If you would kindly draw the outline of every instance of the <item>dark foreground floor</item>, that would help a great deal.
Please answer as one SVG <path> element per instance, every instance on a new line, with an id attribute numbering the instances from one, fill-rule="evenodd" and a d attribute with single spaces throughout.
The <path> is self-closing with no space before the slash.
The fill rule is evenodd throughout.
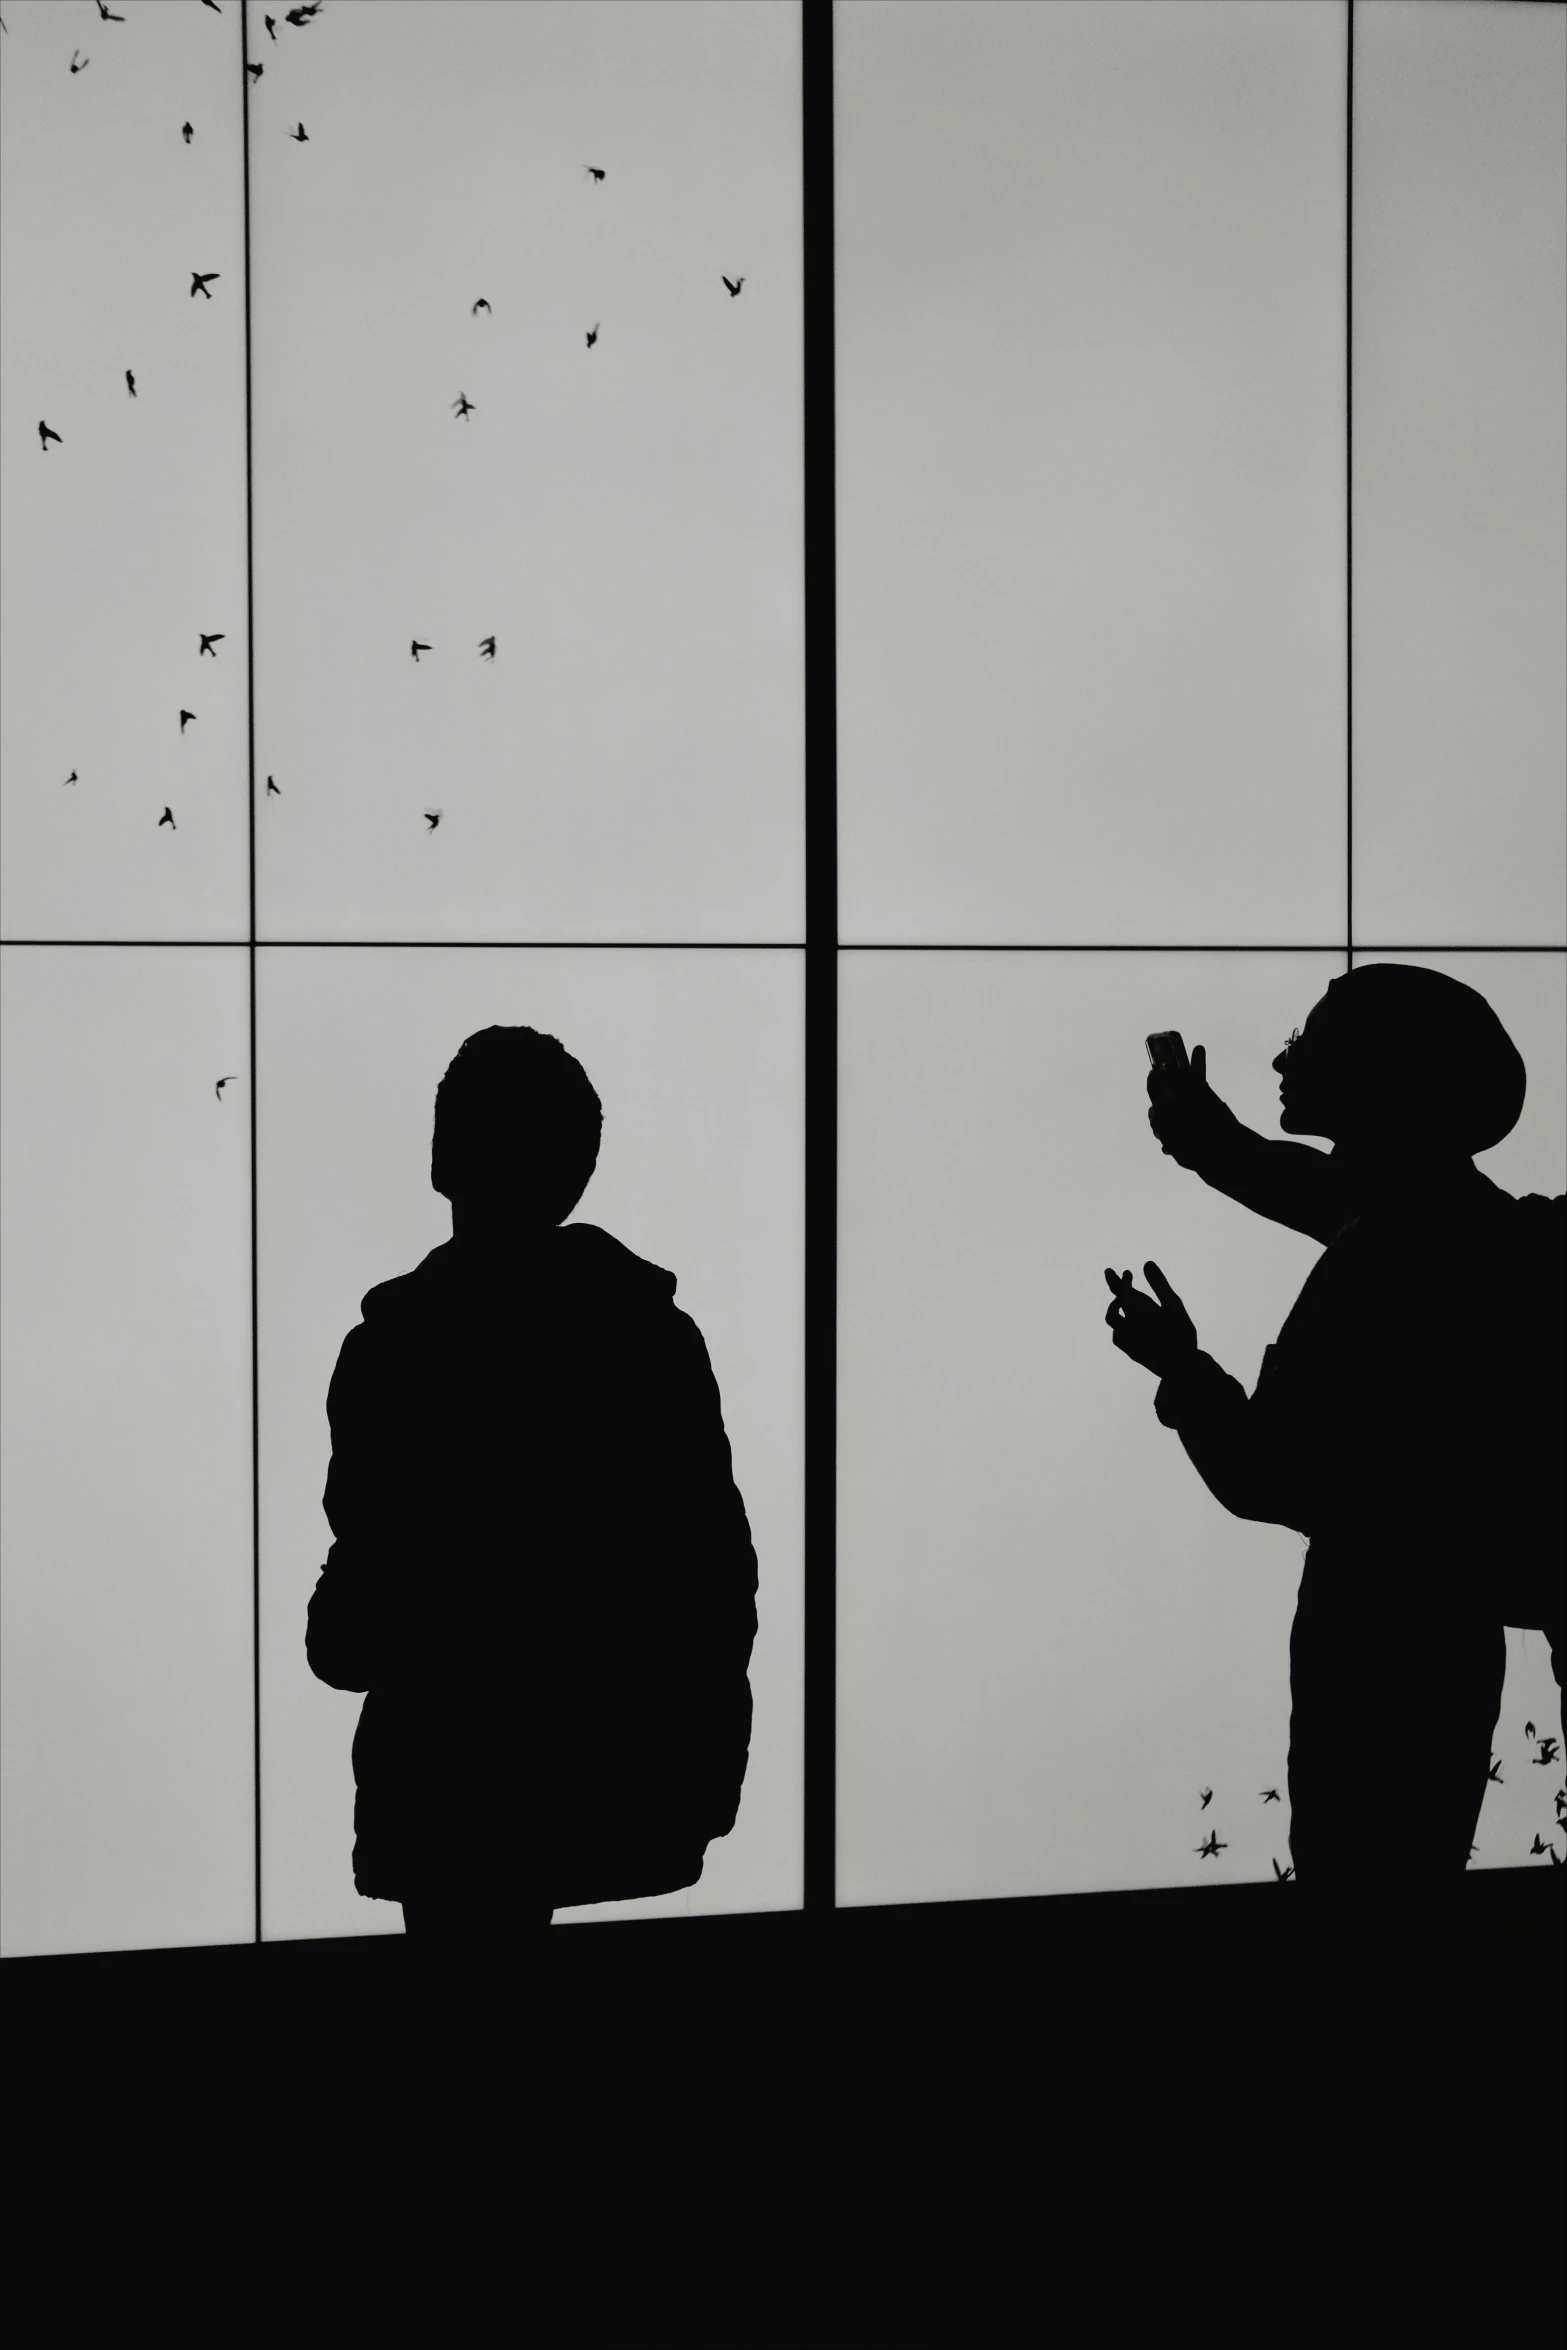
<path id="1" fill-rule="evenodd" d="M 545 2345 L 1246 2345 L 1523 2345 L 1560 2339 L 1563 2313 L 1563 1909 L 1559 1876 L 1471 1879 L 1455 1919 L 1310 1923 L 1293 1887 L 975 1907 L 552 1929 L 509 1987 L 497 2042 L 466 1980 L 433 2007 L 402 1939 L 8 1963 L 6 2325 L 12 2345 Z"/>

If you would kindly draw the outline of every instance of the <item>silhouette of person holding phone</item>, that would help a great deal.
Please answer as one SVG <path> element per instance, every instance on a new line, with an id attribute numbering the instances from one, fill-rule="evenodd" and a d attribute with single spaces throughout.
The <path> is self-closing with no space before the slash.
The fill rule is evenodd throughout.
<path id="1" fill-rule="evenodd" d="M 1176 1039 L 1148 1079 L 1150 1123 L 1166 1151 L 1229 1196 L 1326 1244 L 1263 1365 L 1252 1397 L 1199 1347 L 1192 1319 L 1157 1264 L 1144 1267 L 1152 1298 L 1109 1269 L 1113 1343 L 1160 1377 L 1154 1404 L 1217 1499 L 1237 1515 L 1291 1526 L 1309 1537 L 1291 1640 L 1291 1850 L 1300 1883 L 1368 1885 L 1388 1869 L 1377 1839 L 1356 1835 L 1366 1754 L 1383 1734 L 1393 1693 L 1418 1704 L 1423 1738 L 1421 1801 L 1398 1824 L 1403 1867 L 1431 1878 L 1463 1873 L 1480 1809 L 1505 1669 L 1504 1624 L 1544 1629 L 1562 1683 L 1563 1430 L 1566 1399 L 1567 1197 L 1509 1196 L 1471 1164 L 1517 1123 L 1527 1082 L 1521 1058 L 1485 998 L 1445 973 L 1380 963 L 1338 977 L 1278 1057 L 1283 1132 L 1328 1137 L 1332 1155 L 1251 1133 L 1209 1089 L 1202 1046 L 1187 1067 Z"/>
<path id="2" fill-rule="evenodd" d="M 352 1750 L 356 1781 L 354 1879 L 362 1896 L 402 1902 L 408 1933 L 432 1958 L 500 1959 L 560 1907 L 658 1894 L 696 1883 L 708 1843 L 733 1827 L 748 1759 L 757 1563 L 706 1347 L 695 1322 L 673 1302 L 677 1279 L 591 1223 L 565 1224 L 597 1164 L 603 1109 L 584 1070 L 553 1036 L 496 1025 L 467 1038 L 436 1091 L 430 1181 L 452 1201 L 453 1235 L 410 1272 L 371 1288 L 339 1354 L 327 1399 L 333 1449 L 323 1504 L 335 1538 L 309 1604 L 306 1643 L 311 1670 L 334 1688 L 367 1692 Z"/>

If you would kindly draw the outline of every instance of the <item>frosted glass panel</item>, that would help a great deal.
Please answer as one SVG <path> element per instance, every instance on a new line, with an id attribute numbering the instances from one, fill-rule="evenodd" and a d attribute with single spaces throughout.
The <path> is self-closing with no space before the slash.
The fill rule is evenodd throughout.
<path id="1" fill-rule="evenodd" d="M 261 928 L 272 937 L 799 939 L 803 929 L 803 651 L 799 13 L 791 1 L 482 5 L 397 3 L 339 9 L 270 48 L 253 107 L 258 762 L 279 788 L 258 810 Z M 311 143 L 287 141 L 299 116 Z"/>
<path id="2" fill-rule="evenodd" d="M 0 1314 L 4 1335 L 0 1427 L 0 1773 L 3 1952 L 11 1956 L 248 1940 L 254 1929 L 248 980 L 242 950 L 28 949 L 1 957 Z"/>
<path id="3" fill-rule="evenodd" d="M 1558 6 L 1414 5 L 1380 0 L 1357 8 L 1354 266 L 1355 932 L 1371 941 L 1560 943 L 1567 934 L 1567 48 L 1567 12 Z"/>
<path id="4" fill-rule="evenodd" d="M 1395 960 L 1439 969 L 1479 990 L 1494 1008 L 1525 1061 L 1528 1093 L 1514 1132 L 1475 1162 L 1504 1191 L 1559 1197 L 1567 1187 L 1567 956 L 1553 954 L 1409 954 L 1357 956 L 1356 963 Z M 1508 1629 L 1508 1674 L 1493 1746 L 1503 1768 L 1500 1782 L 1489 1786 L 1475 1836 L 1473 1867 L 1551 1866 L 1548 1856 L 1531 1852 L 1534 1837 L 1555 1838 L 1558 1853 L 1567 1848 L 1555 1818 L 1552 1796 L 1564 1773 L 1539 1767 L 1523 1730 L 1531 1720 L 1542 1734 L 1560 1736 L 1561 1697 L 1552 1673 L 1549 1649 L 1541 1631 Z"/>
<path id="5" fill-rule="evenodd" d="M 841 930 L 844 940 L 1312 941 L 1343 933 L 1345 684 L 1344 193 L 1345 15 L 1315 0 L 1238 7 L 1229 0 L 1052 0 L 1048 7 L 924 0 L 835 11 L 838 632 Z"/>
<path id="6" fill-rule="evenodd" d="M 0 514 L 0 608 L 4 617 L 4 694 L 0 701 L 0 925 L 9 937 L 232 938 L 247 933 L 245 441 L 241 75 L 237 10 L 130 6 L 116 25 L 90 8 L 6 0 L 0 48 Z M 217 273 L 202 292 L 193 273 Z"/>
<path id="7" fill-rule="evenodd" d="M 362 0 L 297 26 L 250 11 L 250 363 L 258 930 L 281 937 L 799 938 L 804 924 L 799 19 L 794 2 Z M 247 932 L 245 274 L 239 9 L 134 8 L 126 25 L 19 0 L 5 11 L 0 488 L 6 513 L 5 926 L 11 936 L 236 936 Z"/>
<path id="8" fill-rule="evenodd" d="M 1313 1241 L 1253 1216 L 1163 1155 L 1147 1124 L 1145 1034 L 1169 1026 L 1207 1047 L 1210 1082 L 1249 1126 L 1277 1135 L 1276 1052 L 1343 964 L 1325 955 L 982 954 L 845 954 L 841 959 L 838 1738 L 840 1899 L 853 1905 L 1261 1879 L 1287 1863 L 1288 1636 L 1305 1545 L 1294 1532 L 1229 1517 L 1154 1413 L 1155 1379 L 1113 1348 L 1103 1270 L 1158 1262 L 1192 1312 L 1201 1343 L 1249 1388 L 1319 1249 Z M 1201 1861 L 1199 1817 L 1229 1848 Z"/>
<path id="9" fill-rule="evenodd" d="M 451 1236 L 451 1208 L 428 1182 L 435 1087 L 464 1036 L 492 1023 L 526 1024 L 556 1035 L 584 1065 L 605 1106 L 599 1165 L 571 1221 L 597 1224 L 678 1278 L 675 1303 L 694 1318 L 707 1343 L 759 1563 L 758 1634 L 750 1669 L 756 1716 L 737 1826 L 711 1847 L 698 1885 L 661 1898 L 560 1912 L 561 1920 L 797 1907 L 802 1897 L 803 957 L 790 951 L 274 950 L 261 955 L 258 1025 L 262 1066 L 260 1163 L 264 1933 L 279 1939 L 400 1930 L 401 1905 L 359 1897 L 354 1888 L 352 1739 L 363 1699 L 314 1679 L 304 1652 L 306 1609 L 333 1536 L 321 1504 L 331 1449 L 325 1397 L 339 1350 L 371 1285 L 410 1270 Z"/>

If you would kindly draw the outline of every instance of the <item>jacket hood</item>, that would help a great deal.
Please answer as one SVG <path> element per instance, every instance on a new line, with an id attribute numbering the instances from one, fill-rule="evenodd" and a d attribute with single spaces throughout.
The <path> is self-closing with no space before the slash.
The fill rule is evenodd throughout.
<path id="1" fill-rule="evenodd" d="M 476 1285 L 491 1291 L 515 1270 L 527 1281 L 550 1279 L 626 1302 L 656 1305 L 673 1301 L 678 1276 L 640 1257 L 604 1229 L 588 1223 L 551 1227 L 512 1265 L 497 1267 L 493 1260 L 449 1240 L 433 1249 L 413 1271 L 374 1285 L 361 1299 L 361 1314 L 366 1323 L 422 1306 L 438 1296 L 453 1296 Z"/>

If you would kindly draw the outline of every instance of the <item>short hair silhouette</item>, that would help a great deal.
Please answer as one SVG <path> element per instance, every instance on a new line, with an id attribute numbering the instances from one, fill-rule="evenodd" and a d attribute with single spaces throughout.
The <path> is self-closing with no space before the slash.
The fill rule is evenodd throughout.
<path id="1" fill-rule="evenodd" d="M 1336 1058 L 1343 1053 L 1346 1076 L 1357 1094 L 1388 1124 L 1404 1122 L 1439 1147 L 1467 1157 L 1495 1146 L 1516 1126 L 1526 1094 L 1524 1061 L 1493 1008 L 1478 991 L 1438 970 L 1387 962 L 1361 965 L 1331 981 L 1321 1007 L 1324 1038 Z"/>
<path id="2" fill-rule="evenodd" d="M 436 1088 L 431 1161 L 431 1186 L 449 1199 L 479 1194 L 514 1197 L 521 1212 L 540 1212 L 549 1223 L 559 1223 L 578 1202 L 596 1166 L 602 1131 L 602 1103 L 582 1066 L 555 1037 L 526 1026 L 493 1025 L 466 1038 Z"/>

